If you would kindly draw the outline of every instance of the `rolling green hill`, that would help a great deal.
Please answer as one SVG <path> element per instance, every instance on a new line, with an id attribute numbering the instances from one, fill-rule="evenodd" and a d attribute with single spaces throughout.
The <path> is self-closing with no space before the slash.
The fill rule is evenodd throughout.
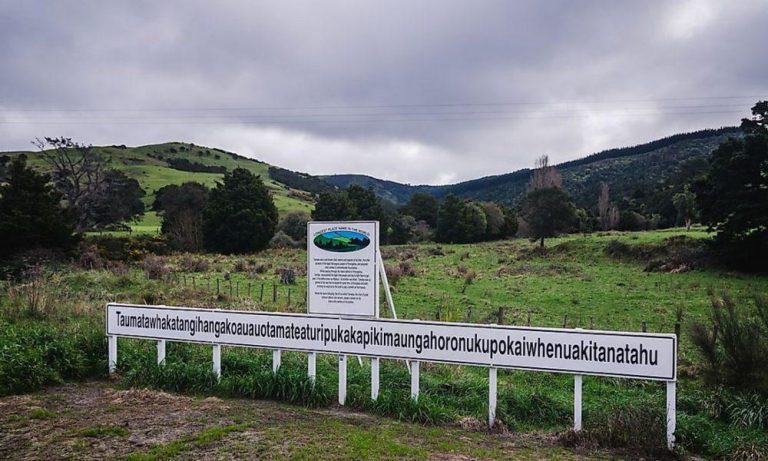
<path id="1" fill-rule="evenodd" d="M 172 142 L 160 144 L 135 147 L 117 146 L 94 146 L 94 150 L 100 153 L 108 160 L 110 167 L 123 171 L 130 177 L 137 180 L 146 193 L 144 201 L 148 208 L 154 200 L 156 191 L 166 185 L 195 181 L 212 187 L 223 178 L 223 171 L 230 171 L 237 167 L 245 168 L 260 176 L 272 193 L 276 204 L 281 215 L 293 211 L 312 211 L 314 200 L 312 194 L 302 190 L 292 188 L 271 178 L 269 172 L 270 165 L 265 163 L 216 148 L 210 148 L 188 143 Z M 135 231 L 145 233 L 158 233 L 160 221 L 154 212 L 147 212 L 142 220 L 132 226 Z M 44 171 L 49 169 L 40 152 L 31 151 L 27 152 L 8 152 L 1 154 L 12 156 L 26 153 L 30 165 Z"/>

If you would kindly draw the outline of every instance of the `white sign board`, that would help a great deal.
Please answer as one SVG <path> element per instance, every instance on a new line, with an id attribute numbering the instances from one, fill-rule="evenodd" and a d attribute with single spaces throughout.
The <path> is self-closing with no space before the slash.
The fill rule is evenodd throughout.
<path id="1" fill-rule="evenodd" d="M 107 335 L 287 350 L 353 355 L 564 373 L 672 381 L 676 381 L 676 335 L 660 334 L 517 327 L 378 319 L 344 318 L 306 314 L 288 314 L 167 307 L 108 304 L 107 309 Z"/>
<path id="2" fill-rule="evenodd" d="M 307 238 L 308 277 L 307 300 L 309 313 L 359 317 L 378 317 L 379 308 L 377 259 L 379 230 L 379 222 L 309 222 Z"/>

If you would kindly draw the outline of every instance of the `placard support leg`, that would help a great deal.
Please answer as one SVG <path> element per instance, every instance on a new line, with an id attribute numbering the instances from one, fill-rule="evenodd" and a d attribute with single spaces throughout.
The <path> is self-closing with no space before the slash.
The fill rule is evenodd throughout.
<path id="1" fill-rule="evenodd" d="M 111 335 L 108 338 L 108 360 L 109 374 L 113 374 L 116 370 L 117 360 L 117 336 Z"/>
<path id="2" fill-rule="evenodd" d="M 272 351 L 273 359 L 273 374 L 277 374 L 281 365 L 281 350 L 277 349 Z"/>
<path id="3" fill-rule="evenodd" d="M 420 362 L 416 360 L 410 361 L 411 369 L 411 397 L 414 401 L 418 401 L 419 395 L 420 366 Z"/>
<path id="4" fill-rule="evenodd" d="M 338 392 L 338 404 L 344 406 L 346 398 L 347 378 L 347 359 L 346 355 L 341 354 L 343 355 L 339 355 Z"/>
<path id="5" fill-rule="evenodd" d="M 166 357 L 166 340 L 158 340 L 157 343 L 157 364 L 160 365 L 164 365 Z"/>
<path id="6" fill-rule="evenodd" d="M 316 379 L 316 366 L 317 352 L 309 352 L 308 355 L 308 377 L 314 386 Z"/>
<path id="7" fill-rule="evenodd" d="M 371 399 L 375 401 L 378 398 L 380 381 L 380 359 L 377 357 L 373 357 L 371 360 Z"/>
<path id="8" fill-rule="evenodd" d="M 497 373 L 498 369 L 494 367 L 489 367 L 489 392 L 488 415 L 488 422 L 489 428 L 493 428 L 495 422 L 497 403 Z"/>
<path id="9" fill-rule="evenodd" d="M 673 450 L 675 446 L 676 416 L 676 381 L 668 381 L 666 384 L 666 410 L 667 420 L 667 446 L 669 450 Z"/>
<path id="10" fill-rule="evenodd" d="M 582 379 L 583 379 L 582 375 L 574 375 L 574 416 L 573 431 L 578 432 L 582 430 Z"/>
<path id="11" fill-rule="evenodd" d="M 219 381 L 221 377 L 221 345 L 215 344 L 212 347 L 212 366 L 213 372 Z"/>

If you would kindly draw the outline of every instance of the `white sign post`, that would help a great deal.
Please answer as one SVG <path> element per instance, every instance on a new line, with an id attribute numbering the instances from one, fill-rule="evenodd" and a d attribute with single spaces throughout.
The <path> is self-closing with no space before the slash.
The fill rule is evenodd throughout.
<path id="1" fill-rule="evenodd" d="M 308 269 L 307 273 L 308 285 L 307 307 L 310 314 L 326 314 L 347 317 L 358 317 L 377 318 L 379 314 L 379 286 L 378 261 L 379 223 L 374 221 L 353 221 L 351 222 L 309 222 L 307 235 Z"/>

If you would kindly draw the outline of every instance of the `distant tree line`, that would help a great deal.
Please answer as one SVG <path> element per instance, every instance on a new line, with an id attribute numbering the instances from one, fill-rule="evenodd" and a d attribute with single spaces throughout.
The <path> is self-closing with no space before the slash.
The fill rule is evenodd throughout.
<path id="1" fill-rule="evenodd" d="M 268 171 L 270 178 L 287 186 L 292 188 L 306 191 L 312 193 L 317 194 L 328 191 L 335 190 L 336 187 L 317 177 L 306 174 L 272 166 L 269 166 Z"/>
<path id="2" fill-rule="evenodd" d="M 175 157 L 177 158 L 169 158 L 165 159 L 166 162 L 171 168 L 182 171 L 193 172 L 212 173 L 223 174 L 227 172 L 227 168 L 222 165 L 207 165 L 199 162 L 191 161 L 188 159 Z"/>

